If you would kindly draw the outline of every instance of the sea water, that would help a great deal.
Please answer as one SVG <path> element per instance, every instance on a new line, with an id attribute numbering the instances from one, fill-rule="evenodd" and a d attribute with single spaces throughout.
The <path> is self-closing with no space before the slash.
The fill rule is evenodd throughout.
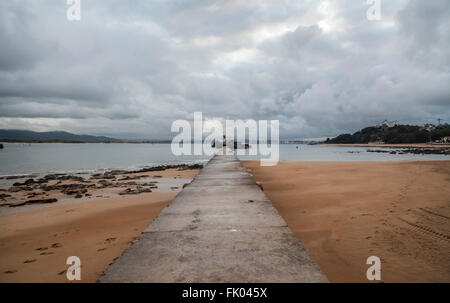
<path id="1" fill-rule="evenodd" d="M 171 144 L 6 144 L 4 149 L 0 149 L 0 176 L 27 174 L 66 173 L 89 173 L 97 171 L 114 169 L 133 170 L 166 164 L 182 164 L 205 163 L 211 158 L 207 156 L 176 156 L 171 153 Z M 450 160 L 450 155 L 427 155 L 405 154 L 373 153 L 366 150 L 379 150 L 379 147 L 361 147 L 310 145 L 280 144 L 280 161 L 403 161 L 426 160 Z M 244 160 L 260 158 L 252 156 L 238 156 Z M 399 151 L 399 149 L 384 149 L 389 151 L 394 150 Z"/>

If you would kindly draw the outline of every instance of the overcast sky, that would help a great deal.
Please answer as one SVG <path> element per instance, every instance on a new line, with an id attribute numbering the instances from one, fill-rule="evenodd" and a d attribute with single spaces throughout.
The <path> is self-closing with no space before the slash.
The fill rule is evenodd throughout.
<path id="1" fill-rule="evenodd" d="M 450 0 L 381 0 L 381 21 L 368 21 L 366 0 L 294 1 L 226 0 L 82 0 L 81 21 L 69 22 L 66 16 L 67 0 L 0 0 L 0 128 L 34 130 L 39 131 L 58 130 L 123 138 L 164 139 L 171 137 L 170 128 L 172 121 L 178 119 L 192 120 L 194 111 L 202 111 L 204 116 L 234 119 L 279 119 L 281 138 L 305 138 L 331 136 L 356 130 L 389 119 L 411 124 L 436 123 L 438 118 L 450 123 Z"/>

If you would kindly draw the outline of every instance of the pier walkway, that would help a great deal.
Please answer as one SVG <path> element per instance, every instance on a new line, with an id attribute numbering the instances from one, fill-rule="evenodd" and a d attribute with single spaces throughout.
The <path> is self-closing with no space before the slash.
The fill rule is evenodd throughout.
<path id="1" fill-rule="evenodd" d="M 146 229 L 130 248 L 109 267 L 100 278 L 98 282 L 280 282 L 327 282 L 327 278 L 321 271 L 265 195 L 236 157 L 232 156 L 214 156 L 191 183 L 185 187 Z"/>

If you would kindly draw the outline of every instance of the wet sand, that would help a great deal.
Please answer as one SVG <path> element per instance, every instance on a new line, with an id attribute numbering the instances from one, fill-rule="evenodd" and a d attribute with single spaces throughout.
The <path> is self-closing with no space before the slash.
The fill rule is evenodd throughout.
<path id="1" fill-rule="evenodd" d="M 58 197 L 58 202 L 44 205 L 38 204 L 11 208 L 7 206 L 0 207 L 0 282 L 67 282 L 66 273 L 66 261 L 69 256 L 78 256 L 81 260 L 81 282 L 95 282 L 114 259 L 122 254 L 141 233 L 145 228 L 174 197 L 181 190 L 184 183 L 189 183 L 199 170 L 187 170 L 170 169 L 150 173 L 151 178 L 156 177 L 158 189 L 138 194 L 117 195 L 130 185 L 122 187 L 88 188 L 91 195 L 78 199 L 53 191 L 48 192 L 46 198 Z M 15 204 L 29 194 L 29 191 L 21 191 L 6 199 L 3 204 L 10 203 Z M 149 182 L 142 178 L 130 182 Z M 132 178 L 144 173 L 125 175 Z M 98 184 L 98 179 L 89 182 Z M 119 175 L 114 177 L 119 179 L 124 176 Z M 131 181 L 125 180 L 121 183 L 126 183 Z"/>
<path id="2" fill-rule="evenodd" d="M 256 161 L 248 161 L 243 164 L 252 170 L 255 179 L 262 183 L 265 192 L 293 231 L 328 277 L 331 282 L 367 282 L 366 275 L 367 268 L 366 261 L 369 256 L 379 256 L 382 261 L 381 276 L 383 282 L 450 282 L 450 161 L 398 162 L 283 162 L 274 167 L 262 167 Z"/>

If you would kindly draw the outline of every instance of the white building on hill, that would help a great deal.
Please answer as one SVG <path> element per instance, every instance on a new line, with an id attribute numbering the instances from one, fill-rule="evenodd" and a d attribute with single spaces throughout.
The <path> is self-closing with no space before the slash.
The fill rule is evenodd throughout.
<path id="1" fill-rule="evenodd" d="M 390 121 L 386 120 L 376 126 L 379 127 L 394 127 L 398 125 L 398 121 Z"/>

